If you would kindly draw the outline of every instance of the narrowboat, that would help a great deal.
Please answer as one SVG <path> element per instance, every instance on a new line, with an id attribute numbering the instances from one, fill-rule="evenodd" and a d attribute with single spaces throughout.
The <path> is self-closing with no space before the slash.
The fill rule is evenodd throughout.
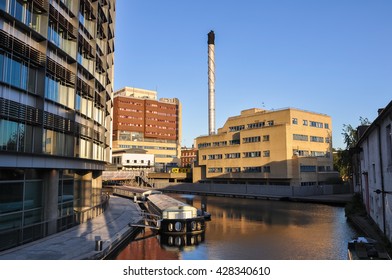
<path id="1" fill-rule="evenodd" d="M 205 221 L 204 216 L 198 215 L 197 208 L 194 207 L 161 193 L 153 193 L 146 196 L 146 206 L 149 212 L 159 217 L 157 224 L 159 229 L 159 233 L 164 234 L 176 235 L 185 234 L 199 234 L 205 232 Z"/>
<path id="2" fill-rule="evenodd" d="M 351 260 L 389 260 L 391 259 L 386 250 L 379 242 L 373 239 L 366 237 L 358 237 L 348 242 L 348 259 Z"/>

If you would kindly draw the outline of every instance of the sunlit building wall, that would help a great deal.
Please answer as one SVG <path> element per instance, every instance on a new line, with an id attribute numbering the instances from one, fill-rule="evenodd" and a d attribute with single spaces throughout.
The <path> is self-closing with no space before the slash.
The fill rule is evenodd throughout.
<path id="1" fill-rule="evenodd" d="M 333 170 L 332 147 L 332 119 L 326 115 L 290 108 L 270 111 L 259 109 L 243 110 L 239 116 L 230 117 L 215 135 L 196 137 L 196 146 L 198 150 L 198 160 L 193 172 L 195 181 L 214 181 L 276 185 L 306 186 L 324 183 L 337 175 Z"/>
<path id="2" fill-rule="evenodd" d="M 0 219 L 0 249 L 6 248 L 25 243 L 67 228 L 75 224 L 88 210 L 101 205 L 101 175 L 106 163 L 110 161 L 111 152 L 114 46 L 115 0 L 0 0 Z M 93 217 L 93 211 L 86 216 Z"/>

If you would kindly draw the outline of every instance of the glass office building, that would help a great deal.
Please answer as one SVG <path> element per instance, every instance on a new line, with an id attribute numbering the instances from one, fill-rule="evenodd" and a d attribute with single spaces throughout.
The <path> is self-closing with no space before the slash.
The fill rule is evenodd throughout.
<path id="1" fill-rule="evenodd" d="M 101 195 L 102 180 L 101 175 L 111 155 L 111 131 L 113 94 L 115 0 L 0 0 L 0 251 L 18 245 L 58 232 L 99 214 L 104 199 Z"/>

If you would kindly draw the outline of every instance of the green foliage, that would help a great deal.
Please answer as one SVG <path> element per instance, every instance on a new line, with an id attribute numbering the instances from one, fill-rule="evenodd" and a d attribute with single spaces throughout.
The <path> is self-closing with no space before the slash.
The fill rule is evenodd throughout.
<path id="1" fill-rule="evenodd" d="M 344 150 L 340 149 L 334 152 L 334 169 L 339 171 L 341 177 L 343 181 L 347 181 L 350 177 L 352 172 L 352 155 L 350 150 L 356 146 L 358 142 L 358 136 L 357 129 L 350 125 L 344 124 L 342 133 L 344 141 L 346 145 L 346 149 Z M 371 125 L 370 121 L 366 118 L 360 117 L 359 120 L 360 123 L 359 126 Z"/>
<path id="2" fill-rule="evenodd" d="M 366 217 L 366 210 L 362 201 L 360 194 L 356 193 L 353 197 L 353 198 L 350 202 L 346 204 L 345 209 L 345 214 L 346 216 L 355 215 L 365 215 Z"/>

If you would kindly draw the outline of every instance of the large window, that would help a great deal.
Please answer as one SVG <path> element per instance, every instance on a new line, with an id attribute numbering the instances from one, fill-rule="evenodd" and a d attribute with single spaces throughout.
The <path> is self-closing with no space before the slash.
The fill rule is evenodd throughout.
<path id="1" fill-rule="evenodd" d="M 29 68 L 25 63 L 21 61 L 16 58 L 12 58 L 8 55 L 0 53 L 0 81 L 7 83 L 13 86 L 24 90 L 28 90 L 34 94 L 35 89 L 36 77 L 36 70 L 33 68 Z"/>
<path id="2" fill-rule="evenodd" d="M 20 211 L 23 209 L 23 182 L 2 182 L 4 183 L 0 183 L 0 215 L 5 214 L 3 213 L 8 213 Z"/>
<path id="3" fill-rule="evenodd" d="M 48 75 L 45 79 L 45 97 L 51 100 L 61 104 L 72 109 L 74 108 L 75 104 L 75 99 L 74 88 L 69 86 L 53 77 Z M 80 102 L 79 95 L 77 101 L 78 102 Z M 77 103 L 77 106 L 80 106 L 80 103 Z"/>
<path id="4" fill-rule="evenodd" d="M 252 137 L 246 137 L 242 139 L 243 143 L 252 143 L 259 142 L 261 141 L 261 137 L 259 136 L 254 136 Z"/>
<path id="5" fill-rule="evenodd" d="M 51 21 L 49 22 L 48 31 L 48 40 L 67 53 L 71 56 L 74 57 L 76 56 L 76 40 L 73 41 L 68 39 L 70 37 L 69 36 L 66 30 L 62 30 L 62 28 L 59 28 L 58 23 L 56 23 Z"/>
<path id="6" fill-rule="evenodd" d="M 0 119 L 0 150 L 12 151 L 16 151 L 25 152 L 25 141 L 27 141 L 25 133 L 25 125 L 21 123 L 5 120 Z M 31 141 L 31 139 L 28 140 Z"/>
<path id="7" fill-rule="evenodd" d="M 387 147 L 386 151 L 387 153 L 388 165 L 391 166 L 392 166 L 392 126 L 390 125 L 389 124 L 386 128 L 386 141 Z"/>
<path id="8" fill-rule="evenodd" d="M 324 143 L 324 138 L 322 137 L 314 136 L 310 136 L 310 141 L 313 142 Z"/>
<path id="9" fill-rule="evenodd" d="M 316 172 L 317 168 L 316 166 L 310 165 L 301 165 L 300 170 L 300 172 Z"/>
<path id="10" fill-rule="evenodd" d="M 244 152 L 243 155 L 244 158 L 248 158 L 261 157 L 261 152 L 259 151 L 254 151 L 250 152 Z"/>
<path id="11" fill-rule="evenodd" d="M 308 141 L 308 136 L 306 135 L 297 134 L 293 134 L 293 140 L 302 141 Z"/>
<path id="12" fill-rule="evenodd" d="M 71 157 L 74 156 L 74 137 L 71 135 L 69 135 L 51 130 L 45 129 L 43 135 L 43 152 L 48 154 L 62 156 L 67 156 Z"/>
<path id="13" fill-rule="evenodd" d="M 262 168 L 261 166 L 258 166 L 254 167 L 244 167 L 243 170 L 244 173 L 260 173 L 262 172 Z"/>

